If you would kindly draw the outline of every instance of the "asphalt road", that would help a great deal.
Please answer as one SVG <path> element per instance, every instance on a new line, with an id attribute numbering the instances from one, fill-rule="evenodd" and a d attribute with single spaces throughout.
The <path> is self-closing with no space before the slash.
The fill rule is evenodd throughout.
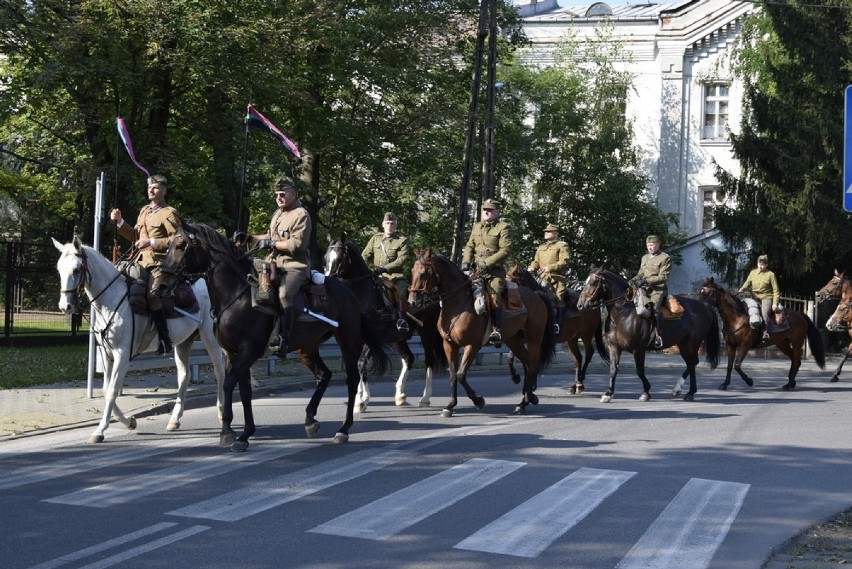
<path id="1" fill-rule="evenodd" d="M 479 412 L 464 398 L 452 419 L 441 418 L 438 408 L 394 407 L 390 382 L 373 385 L 370 410 L 356 420 L 349 445 L 329 443 L 343 414 L 343 389 L 331 388 L 319 412 L 323 427 L 318 438 L 307 440 L 301 427 L 307 392 L 268 397 L 255 402 L 259 432 L 246 454 L 219 449 L 213 409 L 189 410 L 179 433 L 164 433 L 161 417 L 143 419 L 133 434 L 114 424 L 107 444 L 87 446 L 88 430 L 75 430 L 0 444 L 0 485 L 4 568 L 208 567 L 371 568 L 638 568 L 759 568 L 774 549 L 808 526 L 852 505 L 851 382 L 827 383 L 830 373 L 805 363 L 796 392 L 781 392 L 787 374 L 782 361 L 754 360 L 748 367 L 756 386 L 749 389 L 737 379 L 727 392 L 716 391 L 724 372 L 700 369 L 699 392 L 694 403 L 671 398 L 669 391 L 682 368 L 676 358 L 656 358 L 651 361 L 652 401 L 639 403 L 639 382 L 625 362 L 613 403 L 600 404 L 606 372 L 595 363 L 584 395 L 571 397 L 565 389 L 574 379 L 550 372 L 539 383 L 540 404 L 521 417 L 510 414 L 520 395 L 503 373 L 476 374 L 470 381 L 488 404 Z M 437 381 L 432 405 L 446 402 L 446 381 Z M 423 382 L 408 382 L 412 402 Z"/>

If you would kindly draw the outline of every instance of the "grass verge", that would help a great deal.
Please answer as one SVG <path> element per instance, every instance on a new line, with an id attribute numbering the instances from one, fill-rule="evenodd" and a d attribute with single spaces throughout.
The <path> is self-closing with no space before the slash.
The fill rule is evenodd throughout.
<path id="1" fill-rule="evenodd" d="M 64 346 L 18 348 L 13 347 L 0 349 L 0 388 L 22 388 L 39 385 L 85 380 L 87 376 L 87 367 L 88 345 L 70 345 Z"/>

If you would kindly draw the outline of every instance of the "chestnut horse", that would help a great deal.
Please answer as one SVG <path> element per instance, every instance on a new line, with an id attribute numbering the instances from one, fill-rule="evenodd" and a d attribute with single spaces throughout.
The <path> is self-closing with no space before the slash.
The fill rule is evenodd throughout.
<path id="1" fill-rule="evenodd" d="M 568 348 L 575 365 L 575 384 L 569 388 L 570 393 L 579 394 L 585 391 L 584 382 L 587 369 L 596 347 L 602 359 L 609 365 L 609 354 L 603 340 L 603 330 L 601 312 L 597 309 L 578 310 L 576 306 L 580 292 L 567 288 L 565 301 L 566 305 L 561 322 L 559 322 L 559 331 L 555 339 L 556 343 L 564 343 Z M 528 270 L 516 265 L 507 270 L 506 279 L 536 291 L 546 292 L 544 285 Z M 517 384 L 520 379 L 514 367 L 514 355 L 510 355 L 509 360 L 509 368 L 513 379 Z M 585 360 L 580 352 L 579 343 L 582 339 L 585 353 Z"/>
<path id="2" fill-rule="evenodd" d="M 752 386 L 754 381 L 742 371 L 741 364 L 751 349 L 773 345 L 777 346 L 791 361 L 787 383 L 781 389 L 790 390 L 796 386 L 796 376 L 801 364 L 801 360 L 805 339 L 809 342 L 811 352 L 820 369 L 825 368 L 825 356 L 824 345 L 816 327 L 808 316 L 798 311 L 787 311 L 789 328 L 785 330 L 774 330 L 768 323 L 770 341 L 762 341 L 762 332 L 750 327 L 748 311 L 744 302 L 710 277 L 706 279 L 696 297 L 715 307 L 718 311 L 723 323 L 723 331 L 728 357 L 727 371 L 725 381 L 719 385 L 719 390 L 726 390 L 730 382 L 733 367 L 747 385 Z"/>
<path id="3" fill-rule="evenodd" d="M 485 404 L 484 398 L 477 395 L 467 380 L 467 373 L 477 354 L 487 339 L 490 326 L 489 314 L 480 315 L 475 311 L 472 280 L 447 258 L 428 248 L 415 259 L 408 302 L 415 304 L 420 296 L 437 293 L 441 302 L 438 329 L 443 338 L 443 344 L 449 367 L 451 386 L 451 399 L 441 414 L 450 418 L 457 403 L 457 387 L 459 382 L 475 406 L 481 410 Z M 518 287 L 525 311 L 504 311 L 503 341 L 523 364 L 525 372 L 521 401 L 514 410 L 514 414 L 524 414 L 527 405 L 539 403 L 535 391 L 540 370 L 551 363 L 556 351 L 553 330 L 553 320 L 550 303 L 544 294 L 535 292 L 525 287 Z M 459 365 L 459 348 L 463 348 L 463 354 Z"/>
<path id="4" fill-rule="evenodd" d="M 634 290 L 625 279 L 610 271 L 601 268 L 591 270 L 578 301 L 579 309 L 603 303 L 609 310 L 611 323 L 606 334 L 610 351 L 610 386 L 600 400 L 605 403 L 610 402 L 615 390 L 615 382 L 621 354 L 625 350 L 633 353 L 637 373 L 644 387 L 639 401 L 649 401 L 651 384 L 645 375 L 645 354 L 652 339 L 652 324 L 650 318 L 640 316 L 633 300 Z M 658 315 L 659 330 L 664 342 L 663 348 L 677 345 L 681 356 L 687 365 L 686 375 L 690 376 L 690 389 L 684 396 L 684 401 L 692 401 L 697 390 L 696 369 L 699 359 L 699 350 L 703 342 L 706 350 L 706 361 L 712 369 L 717 368 L 720 348 L 718 321 L 714 310 L 705 303 L 687 297 L 677 296 L 684 310 L 682 316 L 677 319 L 667 320 Z M 673 395 L 680 391 L 677 387 Z"/>
<path id="5" fill-rule="evenodd" d="M 834 298 L 841 299 L 835 312 L 826 324 L 827 329 L 831 331 L 841 331 L 846 330 L 851 339 L 852 337 L 852 330 L 849 326 L 843 327 L 843 319 L 838 313 L 844 303 L 852 302 L 852 280 L 843 273 L 836 270 L 834 276 L 815 295 L 818 304 L 830 298 Z M 840 362 L 830 380 L 830 382 L 835 382 L 839 381 L 839 376 L 846 361 L 852 354 L 852 341 L 847 348 L 847 352 Z"/>

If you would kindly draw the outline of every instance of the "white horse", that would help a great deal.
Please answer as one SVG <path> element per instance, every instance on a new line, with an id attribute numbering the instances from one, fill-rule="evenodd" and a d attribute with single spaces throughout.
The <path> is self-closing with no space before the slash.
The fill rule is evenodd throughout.
<path id="1" fill-rule="evenodd" d="M 121 423 L 130 429 L 136 429 L 135 417 L 127 418 L 118 407 L 116 399 L 121 392 L 123 382 L 131 358 L 142 352 L 154 351 L 158 345 L 158 336 L 149 316 L 134 314 L 128 301 L 128 286 L 123 274 L 95 249 L 84 246 L 76 236 L 71 243 L 62 244 L 53 238 L 54 245 L 61 254 L 57 264 L 61 284 L 59 309 L 67 315 L 75 310 L 80 295 L 85 291 L 94 310 L 90 326 L 95 335 L 104 366 L 103 392 L 106 401 L 101 421 L 88 442 L 102 443 L 113 412 Z M 178 392 L 167 430 L 179 429 L 189 378 L 189 357 L 197 329 L 212 362 L 218 386 L 217 405 L 220 422 L 222 418 L 223 382 L 225 374 L 225 357 L 214 336 L 210 298 L 205 281 L 201 278 L 192 286 L 200 308 L 198 315 L 199 323 L 187 317 L 168 320 L 169 333 L 173 341 L 178 381 Z"/>

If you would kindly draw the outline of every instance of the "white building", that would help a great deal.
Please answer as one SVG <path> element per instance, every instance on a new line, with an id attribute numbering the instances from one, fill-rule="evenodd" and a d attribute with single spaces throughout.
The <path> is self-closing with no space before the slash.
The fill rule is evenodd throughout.
<path id="1" fill-rule="evenodd" d="M 668 289 L 673 293 L 695 293 L 706 276 L 714 276 L 701 258 L 704 247 L 724 248 L 723 241 L 713 227 L 707 206 L 723 199 L 714 176 L 715 163 L 738 176 L 739 168 L 732 154 L 728 136 L 728 126 L 735 130 L 740 123 L 741 84 L 732 77 L 729 67 L 733 40 L 739 36 L 743 19 L 754 7 L 753 3 L 730 0 L 691 0 L 662 4 L 611 4 L 600 2 L 584 6 L 560 6 L 558 0 L 535 0 L 518 6 L 525 32 L 534 45 L 522 57 L 527 64 L 543 66 L 553 63 L 553 49 L 569 33 L 578 39 L 595 37 L 595 29 L 606 24 L 614 40 L 619 41 L 626 56 L 619 64 L 635 78 L 635 91 L 628 96 L 627 115 L 634 125 L 636 145 L 642 153 L 642 170 L 650 179 L 648 191 L 662 211 L 676 213 L 681 227 L 690 238 L 680 249 L 684 264 L 674 267 Z"/>

